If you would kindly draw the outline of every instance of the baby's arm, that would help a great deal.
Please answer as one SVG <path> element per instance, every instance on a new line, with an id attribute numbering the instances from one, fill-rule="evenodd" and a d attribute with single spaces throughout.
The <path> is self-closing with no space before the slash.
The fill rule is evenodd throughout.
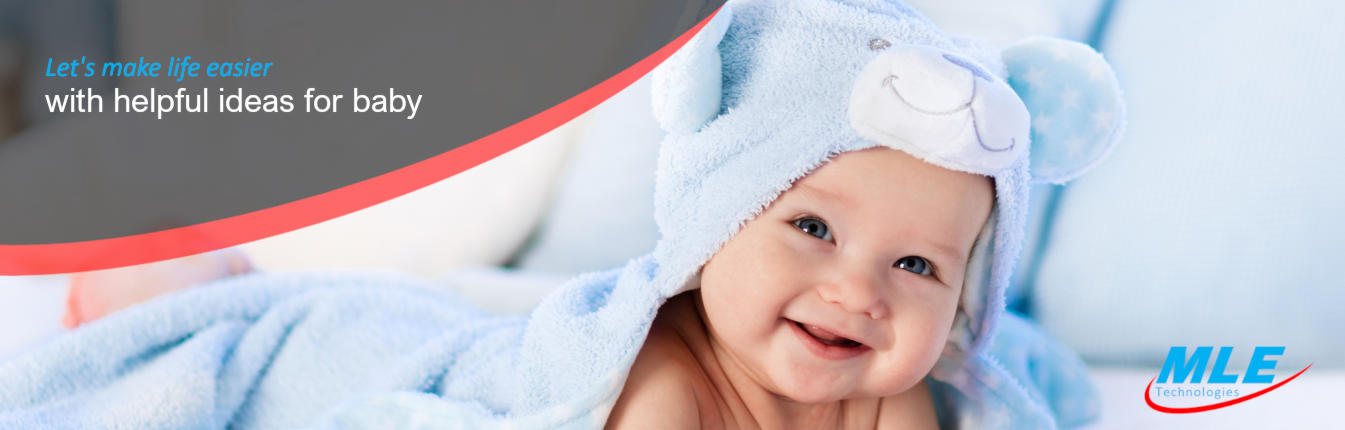
<path id="1" fill-rule="evenodd" d="M 61 323 L 68 328 L 74 328 L 135 304 L 149 300 L 158 296 L 204 282 L 252 271 L 251 263 L 241 251 L 233 248 L 137 266 L 71 274 L 66 311 Z"/>
<path id="2" fill-rule="evenodd" d="M 633 365 L 623 390 L 606 423 L 606 429 L 701 429 L 701 421 L 695 386 L 697 378 L 687 370 L 697 369 L 694 358 L 685 345 L 669 330 L 656 323 Z"/>

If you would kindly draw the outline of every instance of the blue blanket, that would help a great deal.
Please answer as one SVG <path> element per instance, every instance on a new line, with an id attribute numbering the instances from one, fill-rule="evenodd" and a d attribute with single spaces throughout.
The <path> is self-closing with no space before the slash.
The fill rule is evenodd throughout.
<path id="1" fill-rule="evenodd" d="M 216 283 L 162 298 L 96 322 L 0 368 L 0 428 L 134 428 L 138 429 L 351 427 L 345 421 L 407 428 L 418 422 L 441 428 L 446 423 L 474 429 L 484 422 L 545 422 L 544 427 L 592 427 L 606 418 L 598 406 L 619 389 L 624 373 L 641 341 L 643 316 L 652 306 L 603 306 L 610 292 L 577 288 L 556 296 L 536 311 L 534 320 L 564 320 L 555 324 L 527 324 L 527 319 L 488 316 L 449 296 L 428 291 L 416 280 L 383 275 L 313 273 L 256 275 Z M 582 278 L 575 284 L 599 288 L 614 285 L 615 271 Z M 616 332 L 602 331 L 601 321 L 636 320 Z M 654 302 L 652 295 L 622 299 Z M 644 307 L 634 315 L 623 310 Z"/>
<path id="2" fill-rule="evenodd" d="M 529 317 L 501 317 L 484 314 L 450 295 L 430 290 L 420 281 L 385 274 L 301 273 L 254 275 L 221 281 L 164 297 L 92 323 L 36 351 L 0 366 L 0 428 L 143 429 L 219 428 L 600 428 L 618 396 L 629 368 L 663 299 L 647 284 L 656 267 L 648 257 L 620 269 L 580 277 L 551 294 Z M 969 391 L 938 382 L 940 400 L 957 403 L 990 397 L 1017 399 L 961 411 L 953 404 L 941 406 L 941 412 L 960 414 L 963 422 L 1050 420 L 1046 398 L 1079 394 L 1050 388 L 1061 381 L 1018 384 L 1002 370 L 1026 365 L 1033 342 L 1012 341 L 1020 358 L 1008 353 L 1010 365 L 1000 366 L 990 357 L 977 362 L 1001 368 L 966 380 L 997 383 Z M 1017 324 L 1001 325 L 1012 334 Z"/>
<path id="3" fill-rule="evenodd" d="M 1096 414 L 1096 397 L 1077 357 L 1004 308 L 1004 293 L 1025 238 L 1030 183 L 1062 183 L 1086 171 L 1109 152 L 1123 125 L 1123 104 L 1111 69 L 1096 51 L 1076 43 L 1035 37 L 1002 51 L 943 33 L 907 6 L 884 0 L 731 0 L 704 29 L 658 69 L 652 78 L 654 114 L 666 132 L 655 177 L 654 213 L 661 237 L 652 253 L 620 269 L 583 276 L 559 288 L 524 319 L 489 316 L 411 280 L 381 275 L 286 274 L 250 276 L 180 293 L 106 318 L 0 369 L 0 428 L 498 428 L 598 428 L 605 422 L 660 305 L 669 297 L 698 287 L 699 270 L 742 227 L 800 179 L 840 153 L 883 147 L 908 153 L 934 165 L 994 178 L 995 207 L 973 246 L 949 341 L 928 377 L 941 424 L 966 428 L 1051 428 L 1085 423 Z"/>

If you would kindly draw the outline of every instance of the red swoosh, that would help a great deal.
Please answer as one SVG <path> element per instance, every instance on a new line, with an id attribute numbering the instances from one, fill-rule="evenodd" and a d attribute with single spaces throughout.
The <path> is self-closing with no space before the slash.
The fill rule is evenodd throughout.
<path id="1" fill-rule="evenodd" d="M 1234 405 L 1257 397 L 1278 388 L 1296 378 L 1313 365 L 1309 365 L 1290 377 L 1280 382 L 1266 388 L 1245 396 L 1238 397 L 1224 402 L 1201 406 L 1185 408 L 1168 407 L 1157 404 L 1150 399 L 1150 389 L 1156 378 L 1152 379 L 1145 390 L 1145 399 L 1148 406 L 1157 411 L 1176 414 L 1185 413 L 1194 413 L 1207 411 L 1217 409 Z"/>
<path id="2" fill-rule="evenodd" d="M 0 245 L 0 275 L 32 275 L 89 271 L 147 263 L 191 255 L 237 245 L 287 232 L 334 218 L 380 203 L 429 185 L 496 157 L 538 137 L 573 119 L 621 91 L 646 74 L 686 43 L 716 15 L 718 10 L 670 43 L 614 76 L 555 106 L 500 131 L 428 159 L 345 187 L 273 207 L 195 225 L 124 237 L 54 244 Z"/>

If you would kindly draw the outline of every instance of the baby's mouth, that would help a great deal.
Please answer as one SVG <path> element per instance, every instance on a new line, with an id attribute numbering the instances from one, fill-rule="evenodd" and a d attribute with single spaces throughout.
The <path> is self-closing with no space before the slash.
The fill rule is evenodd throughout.
<path id="1" fill-rule="evenodd" d="M 821 358 L 829 360 L 845 360 L 859 356 L 871 349 L 862 343 L 846 337 L 816 325 L 807 324 L 789 319 L 784 320 L 791 325 L 791 329 L 809 351 Z"/>
<path id="2" fill-rule="evenodd" d="M 793 320 L 793 323 L 815 339 L 824 344 L 831 346 L 850 348 L 856 348 L 864 345 L 860 343 L 836 334 L 820 327 L 799 322 Z"/>

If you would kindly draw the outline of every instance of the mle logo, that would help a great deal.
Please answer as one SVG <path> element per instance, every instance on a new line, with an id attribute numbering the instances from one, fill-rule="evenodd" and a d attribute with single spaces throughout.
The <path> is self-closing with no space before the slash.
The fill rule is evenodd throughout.
<path id="1" fill-rule="evenodd" d="M 1278 360 L 1271 358 L 1284 356 L 1285 346 L 1255 346 L 1241 378 L 1235 373 L 1229 373 L 1227 367 L 1234 348 L 1230 346 L 1221 346 L 1212 366 L 1208 366 L 1214 348 L 1210 346 L 1197 346 L 1189 356 L 1185 346 L 1173 346 L 1169 351 L 1159 375 L 1150 382 L 1145 391 L 1145 401 L 1154 410 L 1169 413 L 1191 413 L 1208 411 L 1233 405 L 1255 398 L 1278 388 L 1296 378 L 1309 368 L 1311 364 L 1277 383 L 1273 374 Z M 1157 398 L 1189 404 L 1184 406 L 1161 405 L 1153 399 Z M 1256 389 L 1263 385 L 1269 385 L 1246 395 L 1249 385 Z M 1206 367 L 1210 368 L 1206 378 Z"/>

